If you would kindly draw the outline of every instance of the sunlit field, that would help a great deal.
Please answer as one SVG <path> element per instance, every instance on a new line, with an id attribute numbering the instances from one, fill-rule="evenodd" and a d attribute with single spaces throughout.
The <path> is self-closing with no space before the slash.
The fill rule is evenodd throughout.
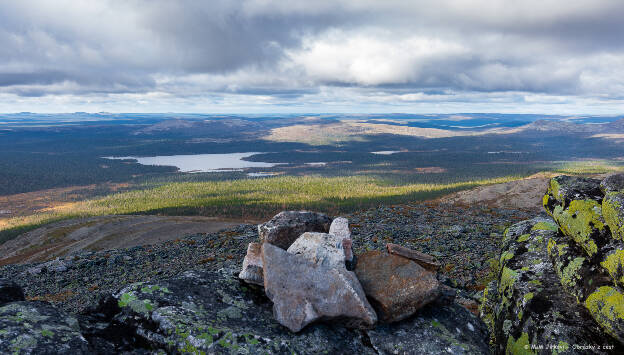
<path id="1" fill-rule="evenodd" d="M 400 203 L 432 199 L 449 193 L 482 185 L 500 183 L 520 178 L 516 176 L 443 184 L 410 184 L 400 185 L 374 177 L 364 176 L 338 177 L 321 177 L 317 176 L 295 177 L 285 176 L 259 179 L 248 179 L 220 181 L 167 183 L 159 186 L 113 194 L 105 197 L 61 205 L 33 215 L 8 219 L 0 224 L 0 243 L 8 240 L 19 234 L 47 223 L 70 218 L 117 214 L 201 215 L 237 218 L 267 218 L 282 210 L 299 209 L 316 210 L 334 214 L 385 204 Z"/>

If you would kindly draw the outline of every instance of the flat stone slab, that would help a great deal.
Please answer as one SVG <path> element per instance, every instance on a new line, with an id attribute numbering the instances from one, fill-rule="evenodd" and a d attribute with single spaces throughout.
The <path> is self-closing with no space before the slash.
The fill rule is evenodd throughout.
<path id="1" fill-rule="evenodd" d="M 273 302 L 273 312 L 276 320 L 294 332 L 298 332 L 310 323 L 321 320 L 325 321 L 334 320 L 354 328 L 368 328 L 373 326 L 377 320 L 376 313 L 368 302 L 357 278 L 353 272 L 348 271 L 344 268 L 334 268 L 312 262 L 301 256 L 291 254 L 270 244 L 264 244 L 263 249 L 264 281 L 265 293 Z"/>
<path id="2" fill-rule="evenodd" d="M 441 265 L 436 261 L 434 257 L 399 245 L 391 243 L 387 243 L 386 246 L 388 253 L 404 257 L 410 259 L 414 261 L 421 266 L 429 270 L 437 271 Z"/>
<path id="3" fill-rule="evenodd" d="M 248 246 L 247 253 L 243 261 L 242 269 L 239 274 L 239 278 L 249 283 L 264 286 L 263 275 L 262 252 L 262 244 L 258 243 L 250 243 Z"/>
<path id="4" fill-rule="evenodd" d="M 428 271 L 413 261 L 406 258 L 378 251 L 369 251 L 359 256 L 355 272 L 367 296 L 372 299 L 379 316 L 380 321 L 388 323 L 398 321 L 409 317 L 419 309 L 437 298 L 440 292 L 440 285 L 436 278 L 435 273 Z"/>
<path id="5" fill-rule="evenodd" d="M 330 227 L 331 219 L 324 214 L 305 211 L 283 211 L 276 215 L 269 221 L 258 226 L 258 231 L 261 242 L 275 245 L 285 250 L 302 234 L 306 232 L 318 232 L 327 233 Z"/>
<path id="6" fill-rule="evenodd" d="M 333 268 L 345 268 L 345 256 L 342 243 L 343 239 L 338 236 L 324 233 L 306 232 L 299 237 L 288 249 L 287 252 L 295 255 L 299 255 L 313 263 Z"/>

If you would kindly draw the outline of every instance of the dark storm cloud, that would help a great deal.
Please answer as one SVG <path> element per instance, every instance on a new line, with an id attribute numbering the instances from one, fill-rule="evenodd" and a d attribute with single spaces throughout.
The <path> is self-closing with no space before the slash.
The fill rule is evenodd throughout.
<path id="1" fill-rule="evenodd" d="M 564 2 L 551 0 L 501 1 L 365 1 L 282 1 L 260 0 L 226 1 L 109 0 L 96 2 L 27 0 L 0 4 L 0 95 L 111 97 L 108 102 L 114 105 L 117 95 L 165 95 L 175 109 L 175 99 L 215 95 L 264 96 L 275 99 L 274 104 L 302 103 L 330 98 L 341 101 L 373 99 L 383 102 L 395 99 L 416 100 L 488 100 L 488 96 L 512 92 L 611 99 L 618 99 L 624 87 L 624 22 L 620 18 L 624 10 L 624 2 L 603 0 Z"/>

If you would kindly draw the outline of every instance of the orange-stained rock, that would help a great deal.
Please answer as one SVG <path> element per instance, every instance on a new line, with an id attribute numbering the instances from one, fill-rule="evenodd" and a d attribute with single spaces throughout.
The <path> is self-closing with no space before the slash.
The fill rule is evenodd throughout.
<path id="1" fill-rule="evenodd" d="M 440 285 L 436 278 L 435 273 L 429 271 L 409 259 L 379 251 L 369 251 L 359 256 L 355 272 L 367 296 L 372 299 L 380 321 L 388 323 L 402 320 L 410 316 L 423 306 L 436 299 L 440 292 Z"/>

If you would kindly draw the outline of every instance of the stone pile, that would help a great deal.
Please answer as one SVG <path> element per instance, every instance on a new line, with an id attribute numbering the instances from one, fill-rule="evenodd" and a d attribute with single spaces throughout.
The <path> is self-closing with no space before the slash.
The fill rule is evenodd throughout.
<path id="1" fill-rule="evenodd" d="M 439 265 L 432 257 L 394 244 L 387 245 L 389 253 L 378 251 L 369 251 L 356 258 L 353 252 L 348 220 L 341 217 L 332 220 L 322 214 L 310 212 L 285 211 L 258 227 L 261 243 L 250 243 L 239 278 L 251 284 L 262 285 L 267 296 L 273 303 L 274 318 L 293 332 L 298 332 L 311 323 L 319 321 L 339 322 L 350 328 L 370 329 L 379 321 L 383 323 L 397 322 L 411 316 L 419 309 L 438 298 L 441 288 L 436 276 L 436 270 Z"/>
<path id="2" fill-rule="evenodd" d="M 506 231 L 498 264 L 498 278 L 486 287 L 480 314 L 491 330 L 491 341 L 497 353 L 570 353 L 577 353 L 582 345 L 593 345 L 592 353 L 611 353 L 624 350 L 624 244 L 622 230 L 624 223 L 624 174 L 618 174 L 601 180 L 567 176 L 559 176 L 551 179 L 543 201 L 544 208 L 553 219 L 534 219 L 516 224 Z M 539 348 L 547 345 L 551 348 Z"/>

